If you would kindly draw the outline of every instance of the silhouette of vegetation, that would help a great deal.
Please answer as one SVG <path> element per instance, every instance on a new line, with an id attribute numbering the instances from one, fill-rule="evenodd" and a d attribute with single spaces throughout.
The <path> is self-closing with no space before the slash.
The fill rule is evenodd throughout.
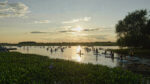
<path id="1" fill-rule="evenodd" d="M 26 42 L 20 42 L 17 44 L 22 45 L 33 45 L 37 43 L 33 41 L 28 41 Z"/>
<path id="2" fill-rule="evenodd" d="M 114 42 L 67 42 L 53 43 L 38 43 L 34 42 L 30 41 L 32 42 L 29 41 L 27 42 L 20 42 L 17 44 L 4 43 L 0 43 L 0 45 L 4 45 L 13 46 L 75 46 L 79 45 L 84 46 L 116 46 L 116 43 Z"/>
<path id="3" fill-rule="evenodd" d="M 138 48 L 136 47 L 143 48 L 150 48 L 150 19 L 147 18 L 149 18 L 148 15 L 147 10 L 137 10 L 135 11 L 130 13 L 122 20 L 120 20 L 116 26 L 116 31 L 118 38 L 117 42 L 119 46 L 123 46 L 134 47 Z"/>

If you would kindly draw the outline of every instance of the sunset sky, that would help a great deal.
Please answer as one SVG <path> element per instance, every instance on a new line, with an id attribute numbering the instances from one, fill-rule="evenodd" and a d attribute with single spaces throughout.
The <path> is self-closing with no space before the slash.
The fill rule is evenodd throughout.
<path id="1" fill-rule="evenodd" d="M 13 43 L 19 42 L 22 41 L 27 41 L 48 42 L 84 42 L 105 41 L 115 41 L 116 39 L 115 28 L 115 24 L 117 24 L 118 20 L 120 20 L 124 18 L 128 13 L 134 11 L 138 9 L 146 9 L 150 12 L 150 0 L 0 0 L 0 43 L 4 42 Z"/>

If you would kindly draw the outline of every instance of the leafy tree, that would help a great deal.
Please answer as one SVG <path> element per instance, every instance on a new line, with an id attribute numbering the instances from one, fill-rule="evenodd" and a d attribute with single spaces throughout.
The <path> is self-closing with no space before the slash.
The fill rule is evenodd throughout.
<path id="1" fill-rule="evenodd" d="M 150 20 L 148 20 L 147 14 L 147 10 L 137 10 L 133 12 L 128 14 L 124 19 L 119 21 L 116 25 L 116 31 L 118 39 L 117 42 L 120 46 L 136 47 L 149 48 L 150 48 Z"/>

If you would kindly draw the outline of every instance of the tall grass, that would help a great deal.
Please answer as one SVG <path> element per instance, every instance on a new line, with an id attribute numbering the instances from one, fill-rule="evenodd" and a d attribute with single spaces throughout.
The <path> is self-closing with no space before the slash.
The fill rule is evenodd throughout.
<path id="1" fill-rule="evenodd" d="M 132 73 L 133 72 L 123 70 L 119 68 L 109 68 L 105 66 L 99 65 L 85 64 L 57 59 L 49 59 L 48 57 L 44 56 L 35 55 L 31 54 L 24 54 L 13 52 L 9 53 L 0 53 L 0 84 L 141 84 L 140 82 L 142 78 L 142 76 Z"/>

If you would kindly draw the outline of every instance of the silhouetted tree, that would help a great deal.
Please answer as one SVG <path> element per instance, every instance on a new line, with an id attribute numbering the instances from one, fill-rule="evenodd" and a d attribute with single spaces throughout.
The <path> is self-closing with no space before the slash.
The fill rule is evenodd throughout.
<path id="1" fill-rule="evenodd" d="M 136 47 L 149 48 L 150 48 L 150 20 L 148 20 L 147 11 L 148 10 L 137 10 L 133 12 L 128 14 L 123 20 L 120 20 L 116 26 L 116 31 L 118 39 L 117 42 L 120 46 Z"/>

